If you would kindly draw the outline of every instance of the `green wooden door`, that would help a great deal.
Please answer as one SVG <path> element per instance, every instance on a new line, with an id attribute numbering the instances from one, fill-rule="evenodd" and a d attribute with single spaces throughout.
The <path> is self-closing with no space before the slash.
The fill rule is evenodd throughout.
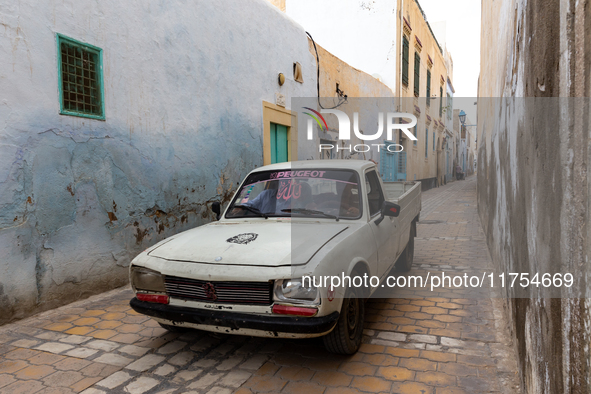
<path id="1" fill-rule="evenodd" d="M 270 131 L 271 147 L 271 163 L 288 162 L 288 135 L 287 126 L 271 123 Z"/>

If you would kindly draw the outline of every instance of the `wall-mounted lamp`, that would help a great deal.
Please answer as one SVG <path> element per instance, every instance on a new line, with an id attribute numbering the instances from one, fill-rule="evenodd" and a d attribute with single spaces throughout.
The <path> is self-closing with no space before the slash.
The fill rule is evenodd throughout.
<path id="1" fill-rule="evenodd" d="M 279 73 L 278 78 L 278 82 L 281 87 L 285 82 L 285 77 L 283 73 Z"/>

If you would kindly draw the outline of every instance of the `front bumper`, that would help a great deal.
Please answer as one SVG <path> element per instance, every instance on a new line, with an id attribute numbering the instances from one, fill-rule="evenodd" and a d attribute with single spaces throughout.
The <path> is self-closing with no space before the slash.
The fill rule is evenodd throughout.
<path id="1" fill-rule="evenodd" d="M 130 301 L 130 305 L 136 312 L 162 320 L 170 321 L 174 323 L 187 323 L 198 326 L 224 327 L 230 330 L 252 330 L 277 333 L 298 334 L 321 334 L 329 332 L 333 329 L 339 317 L 339 312 L 334 312 L 326 316 L 317 317 L 283 316 L 266 316 L 215 310 L 207 310 L 175 306 L 146 302 L 134 298 Z"/>

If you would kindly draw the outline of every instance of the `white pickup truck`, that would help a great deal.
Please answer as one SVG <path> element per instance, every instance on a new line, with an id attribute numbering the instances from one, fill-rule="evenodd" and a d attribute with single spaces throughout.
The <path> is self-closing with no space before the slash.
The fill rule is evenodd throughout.
<path id="1" fill-rule="evenodd" d="M 421 187 L 419 182 L 381 182 L 374 162 L 354 160 L 325 160 L 274 164 L 255 169 L 245 178 L 223 215 L 217 202 L 211 207 L 220 220 L 172 236 L 145 250 L 131 262 L 130 278 L 135 297 L 129 302 L 135 311 L 152 317 L 167 329 L 192 328 L 217 332 L 256 336 L 300 338 L 323 336 L 326 348 L 334 353 L 352 354 L 360 347 L 364 318 L 364 302 L 394 267 L 402 271 L 409 270 L 413 260 L 414 240 L 421 207 Z M 339 285 L 334 278 L 343 279 Z"/>

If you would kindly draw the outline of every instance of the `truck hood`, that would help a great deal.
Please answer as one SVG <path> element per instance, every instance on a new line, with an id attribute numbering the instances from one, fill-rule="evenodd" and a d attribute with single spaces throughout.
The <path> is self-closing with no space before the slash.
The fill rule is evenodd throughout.
<path id="1" fill-rule="evenodd" d="M 193 262 L 220 265 L 261 266 L 273 267 L 306 264 L 320 248 L 337 235 L 349 228 L 348 224 L 335 222 L 306 222 L 296 223 L 285 220 L 267 220 L 263 221 L 231 223 L 225 222 L 216 222 L 189 230 L 174 237 L 148 253 L 151 256 L 173 261 Z"/>

